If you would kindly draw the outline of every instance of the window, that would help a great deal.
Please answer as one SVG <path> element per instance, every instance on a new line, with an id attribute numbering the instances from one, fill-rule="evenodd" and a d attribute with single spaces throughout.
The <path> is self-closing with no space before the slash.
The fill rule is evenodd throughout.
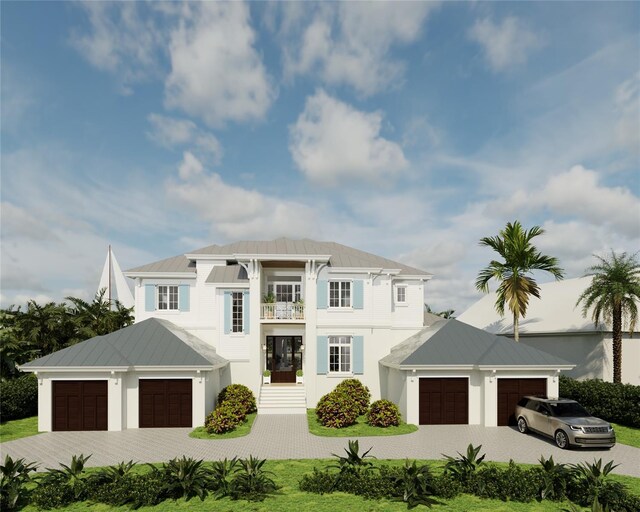
<path id="1" fill-rule="evenodd" d="M 406 303 L 406 286 L 397 286 L 396 289 L 396 303 Z"/>
<path id="2" fill-rule="evenodd" d="M 243 333 L 243 292 L 232 292 L 232 333 Z"/>
<path id="3" fill-rule="evenodd" d="M 276 302 L 284 302 L 288 303 L 293 302 L 298 302 L 302 299 L 301 286 L 300 284 L 290 284 L 272 283 L 268 283 L 267 288 L 267 294 L 272 294 L 275 296 Z"/>
<path id="4" fill-rule="evenodd" d="M 172 286 L 162 285 L 157 287 L 157 310 L 178 310 L 178 286 L 174 285 Z"/>
<path id="5" fill-rule="evenodd" d="M 347 308 L 351 307 L 351 281 L 329 281 L 329 307 L 334 308 Z"/>
<path id="6" fill-rule="evenodd" d="M 351 373 L 351 362 L 352 340 L 351 336 L 329 336 L 329 373 Z"/>

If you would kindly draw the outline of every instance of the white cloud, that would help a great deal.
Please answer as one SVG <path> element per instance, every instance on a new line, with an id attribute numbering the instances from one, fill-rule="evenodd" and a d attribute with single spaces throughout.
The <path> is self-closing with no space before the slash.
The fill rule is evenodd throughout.
<path id="1" fill-rule="evenodd" d="M 619 146 L 627 149 L 637 156 L 640 152 L 640 71 L 631 78 L 622 83 L 616 90 L 615 99 L 616 108 L 619 114 L 619 119 L 615 128 L 615 135 L 616 141 Z"/>
<path id="2" fill-rule="evenodd" d="M 285 57 L 285 75 L 291 78 L 300 74 L 317 73 L 325 83 L 335 85 L 347 84 L 363 95 L 370 95 L 392 86 L 397 86 L 404 74 L 405 62 L 391 58 L 392 47 L 414 43 L 420 36 L 422 27 L 430 11 L 437 6 L 437 2 L 356 2 L 324 3 L 314 7 L 308 2 L 302 10 L 296 2 L 279 4 L 283 14 L 280 29 Z"/>
<path id="3" fill-rule="evenodd" d="M 202 174 L 204 168 L 201 162 L 190 152 L 186 151 L 183 156 L 183 161 L 179 167 L 179 175 L 183 180 L 187 180 L 196 176 Z"/>
<path id="4" fill-rule="evenodd" d="M 193 121 L 184 119 L 178 119 L 152 113 L 147 117 L 152 127 L 148 135 L 151 140 L 164 147 L 171 148 L 182 146 L 192 146 L 201 158 L 209 161 L 213 164 L 219 164 L 222 157 L 223 150 L 219 141 L 212 133 L 199 129 Z"/>
<path id="5" fill-rule="evenodd" d="M 192 116 L 201 118 L 210 126 L 220 126 L 229 121 L 249 121 L 262 119 L 276 96 L 274 88 L 258 53 L 254 47 L 256 36 L 251 26 L 248 6 L 238 2 L 204 2 L 185 5 L 184 14 L 177 28 L 172 31 L 169 49 L 171 64 L 171 71 L 165 82 L 165 103 L 168 108 L 177 108 Z"/>
<path id="6" fill-rule="evenodd" d="M 380 112 L 367 113 L 359 111 L 347 104 L 333 98 L 321 90 L 306 100 L 305 109 L 290 128 L 290 150 L 297 167 L 312 181 L 327 185 L 335 185 L 343 178 L 354 178 L 380 182 L 384 178 L 394 176 L 409 165 L 399 145 L 380 136 L 382 117 Z"/>
<path id="7" fill-rule="evenodd" d="M 88 62 L 99 70 L 109 72 L 117 76 L 123 93 L 128 94 L 132 92 L 131 86 L 159 74 L 158 51 L 163 41 L 163 35 L 150 16 L 143 20 L 139 12 L 139 4 L 135 2 L 91 2 L 87 1 L 79 4 L 88 16 L 90 30 L 86 33 L 74 32 L 71 37 L 71 43 Z"/>
<path id="8" fill-rule="evenodd" d="M 485 56 L 491 68 L 495 71 L 502 71 L 512 66 L 524 63 L 531 52 L 542 46 L 541 37 L 529 29 L 517 18 L 513 16 L 508 16 L 499 23 L 494 23 L 491 18 L 478 19 L 469 31 L 469 38 L 481 45 Z"/>

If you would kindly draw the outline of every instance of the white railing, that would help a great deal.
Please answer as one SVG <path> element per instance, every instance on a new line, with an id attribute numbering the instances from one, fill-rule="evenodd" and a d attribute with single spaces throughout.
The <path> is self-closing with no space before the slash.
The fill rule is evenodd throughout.
<path id="1" fill-rule="evenodd" d="M 299 303 L 265 303 L 261 305 L 261 319 L 286 320 L 304 320 L 304 305 Z"/>

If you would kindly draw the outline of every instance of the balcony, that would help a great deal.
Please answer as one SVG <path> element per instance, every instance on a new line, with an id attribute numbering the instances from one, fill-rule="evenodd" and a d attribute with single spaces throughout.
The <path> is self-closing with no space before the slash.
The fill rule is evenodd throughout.
<path id="1" fill-rule="evenodd" d="M 304 304 L 300 303 L 289 303 L 280 302 L 276 303 L 265 303 L 261 304 L 261 320 L 279 322 L 277 321 L 298 322 L 304 321 L 305 315 Z"/>

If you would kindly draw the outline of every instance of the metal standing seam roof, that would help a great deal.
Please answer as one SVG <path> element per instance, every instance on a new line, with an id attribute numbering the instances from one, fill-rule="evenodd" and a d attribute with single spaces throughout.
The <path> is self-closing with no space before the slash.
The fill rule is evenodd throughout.
<path id="1" fill-rule="evenodd" d="M 229 265 L 225 266 L 215 266 L 210 273 L 205 282 L 208 283 L 217 283 L 232 284 L 241 283 L 248 284 L 249 282 L 246 269 L 240 265 Z"/>
<path id="2" fill-rule="evenodd" d="M 119 367 L 192 366 L 217 368 L 228 364 L 227 360 L 217 354 L 215 348 L 167 320 L 151 318 L 106 335 L 92 338 L 22 365 L 21 369 L 56 367 Z"/>
<path id="3" fill-rule="evenodd" d="M 221 246 L 213 245 L 192 251 L 186 254 L 217 256 L 245 255 L 290 255 L 299 256 L 322 255 L 330 256 L 330 265 L 334 267 L 347 268 L 373 268 L 398 269 L 401 275 L 409 275 L 432 276 L 428 272 L 379 256 L 334 242 L 324 242 L 307 239 L 297 240 L 285 238 L 280 238 L 272 241 L 241 241 Z M 158 271 L 162 272 L 183 271 L 183 261 L 179 258 L 187 258 L 183 256 L 176 256 L 175 258 L 171 258 L 132 269 L 126 272 L 149 272 Z"/>
<path id="4" fill-rule="evenodd" d="M 196 267 L 195 262 L 191 261 L 183 255 L 179 255 L 177 256 L 171 257 L 131 269 L 127 270 L 126 273 L 147 272 L 187 272 L 196 273 Z"/>
<path id="5" fill-rule="evenodd" d="M 574 367 L 575 365 L 557 357 L 527 345 L 492 334 L 459 321 L 443 319 L 425 328 L 393 348 L 390 354 L 381 359 L 381 364 L 394 367 L 412 367 L 445 365 L 474 366 L 517 366 Z"/>

